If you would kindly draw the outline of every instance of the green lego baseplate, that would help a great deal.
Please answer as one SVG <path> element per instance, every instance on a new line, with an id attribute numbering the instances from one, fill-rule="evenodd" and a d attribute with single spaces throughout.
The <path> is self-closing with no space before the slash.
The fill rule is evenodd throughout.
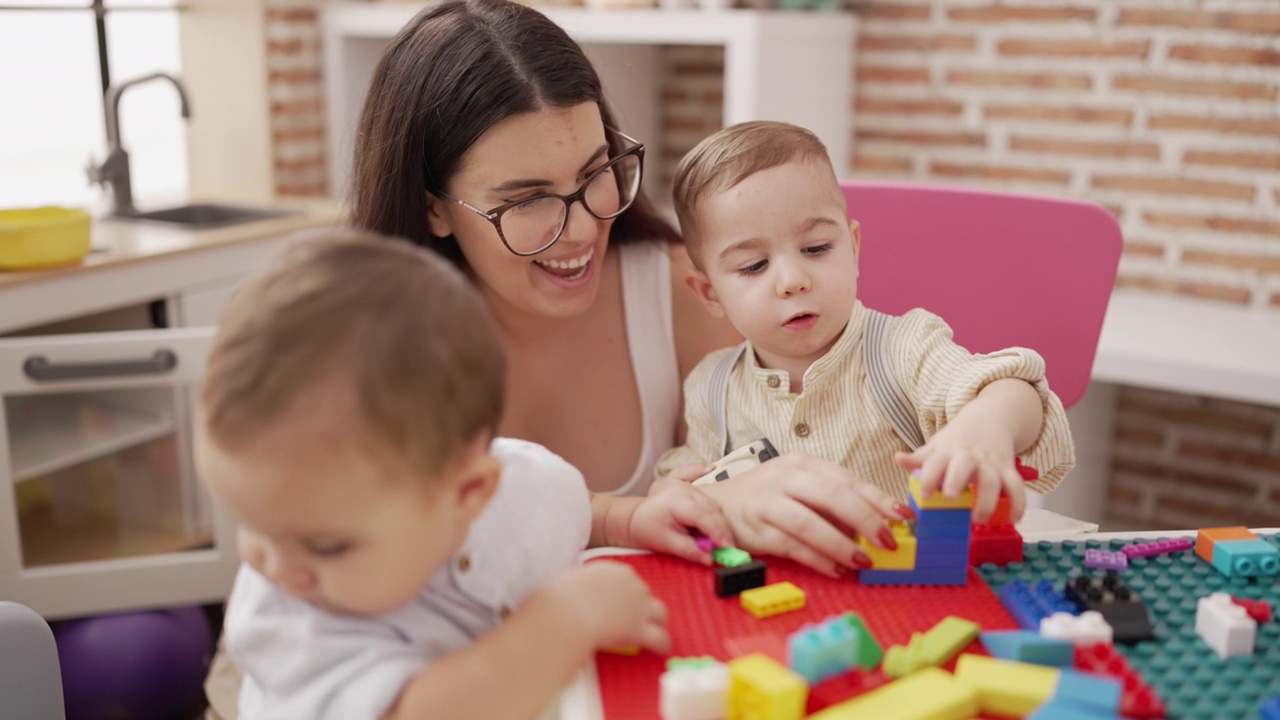
<path id="1" fill-rule="evenodd" d="M 1115 646 L 1165 701 L 1169 720 L 1243 720 L 1257 718 L 1262 701 L 1280 694 L 1280 579 L 1273 577 L 1228 579 L 1190 550 L 1131 560 L 1127 570 L 1116 573 L 1147 604 L 1156 640 Z M 1219 590 L 1240 598 L 1270 602 L 1274 619 L 1259 626 L 1253 655 L 1222 660 L 1194 632 L 1197 600 Z M 1106 572 L 1083 568 L 1085 549 L 1117 550 L 1134 542 L 1152 542 L 1161 536 L 1155 535 L 1133 540 L 1042 542 L 1024 544 L 1024 562 L 1000 566 L 985 563 L 977 570 L 995 593 L 1009 581 L 1020 580 L 1030 584 L 1046 578 L 1059 586 L 1079 575 L 1102 576 Z M 1266 541 L 1280 548 L 1279 535 L 1264 535 Z"/>

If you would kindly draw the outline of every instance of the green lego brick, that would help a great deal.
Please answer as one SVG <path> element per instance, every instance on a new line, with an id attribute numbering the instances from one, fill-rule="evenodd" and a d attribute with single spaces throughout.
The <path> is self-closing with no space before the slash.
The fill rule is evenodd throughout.
<path id="1" fill-rule="evenodd" d="M 712 549 L 712 557 L 715 563 L 722 567 L 738 567 L 750 563 L 752 559 L 749 553 L 738 548 L 726 547 Z"/>
<path id="2" fill-rule="evenodd" d="M 855 665 L 870 671 L 880 664 L 884 653 L 882 646 L 866 624 L 862 617 L 856 613 L 848 612 L 841 616 L 855 631 L 856 636 L 860 637 L 855 654 Z"/>
<path id="3" fill-rule="evenodd" d="M 1145 603 L 1151 619 L 1154 640 L 1116 648 L 1164 700 L 1170 720 L 1233 720 L 1256 717 L 1263 700 L 1280 692 L 1280 625 L 1280 621 L 1259 625 L 1254 655 L 1222 661 L 1196 636 L 1194 628 L 1197 600 L 1218 590 L 1249 600 L 1263 600 L 1280 607 L 1280 581 L 1275 577 L 1227 578 L 1191 551 L 1134 559 L 1120 577 Z M 976 569 L 995 592 L 1013 579 L 1031 583 L 1046 578 L 1060 587 L 1079 574 L 1099 574 L 1082 567 L 1086 548 L 1118 550 L 1134 540 L 1093 541 L 1053 543 L 1044 541 L 1024 544 L 1024 562 L 1000 566 L 985 564 Z M 1273 547 L 1280 548 L 1280 537 L 1268 534 L 1262 538 Z M 1158 536 L 1138 539 L 1138 542 L 1154 542 Z"/>

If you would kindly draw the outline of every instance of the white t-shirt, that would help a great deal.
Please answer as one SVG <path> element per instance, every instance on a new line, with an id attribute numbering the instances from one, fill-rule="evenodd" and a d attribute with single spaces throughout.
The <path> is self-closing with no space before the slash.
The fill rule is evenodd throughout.
<path id="1" fill-rule="evenodd" d="M 379 616 L 351 617 L 333 615 L 288 596 L 249 566 L 241 566 L 228 606 L 225 629 L 229 652 L 245 673 L 239 704 L 240 720 L 303 718 L 318 720 L 372 720 L 383 716 L 393 705 L 405 685 L 433 659 L 469 646 L 482 634 L 493 629 L 534 590 L 576 563 L 591 534 L 591 512 L 584 480 L 576 468 L 540 445 L 514 439 L 497 439 L 491 449 L 504 465 L 497 493 L 470 528 L 466 542 L 447 566 L 440 568 L 412 601 L 396 611 Z"/>

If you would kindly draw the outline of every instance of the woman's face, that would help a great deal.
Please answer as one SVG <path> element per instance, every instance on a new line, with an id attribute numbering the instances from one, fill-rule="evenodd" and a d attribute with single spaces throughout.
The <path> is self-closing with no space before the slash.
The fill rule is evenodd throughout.
<path id="1" fill-rule="evenodd" d="M 562 235 L 553 245 L 534 256 L 520 257 L 507 250 L 492 222 L 453 201 L 430 197 L 430 229 L 435 236 L 454 235 L 481 288 L 492 305 L 496 300 L 531 314 L 554 318 L 572 317 L 585 312 L 595 300 L 612 220 L 595 219 L 578 201 L 570 209 Z M 589 102 L 565 109 L 546 109 L 514 116 L 493 126 L 464 154 L 459 169 L 446 191 L 454 197 L 484 211 L 543 193 L 569 195 L 577 191 L 587 177 L 607 162 L 609 155 L 603 122 L 597 104 Z"/>

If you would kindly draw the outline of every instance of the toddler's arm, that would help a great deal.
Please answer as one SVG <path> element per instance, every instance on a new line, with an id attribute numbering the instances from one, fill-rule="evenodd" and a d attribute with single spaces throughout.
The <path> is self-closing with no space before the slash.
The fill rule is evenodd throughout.
<path id="1" fill-rule="evenodd" d="M 669 638 L 664 627 L 667 610 L 630 567 L 619 563 L 597 561 L 568 572 L 532 594 L 500 627 L 480 638 L 473 646 L 440 659 L 418 673 L 406 687 L 386 720 L 429 718 L 502 719 L 535 717 L 599 648 L 639 644 L 661 654 L 669 650 Z"/>

